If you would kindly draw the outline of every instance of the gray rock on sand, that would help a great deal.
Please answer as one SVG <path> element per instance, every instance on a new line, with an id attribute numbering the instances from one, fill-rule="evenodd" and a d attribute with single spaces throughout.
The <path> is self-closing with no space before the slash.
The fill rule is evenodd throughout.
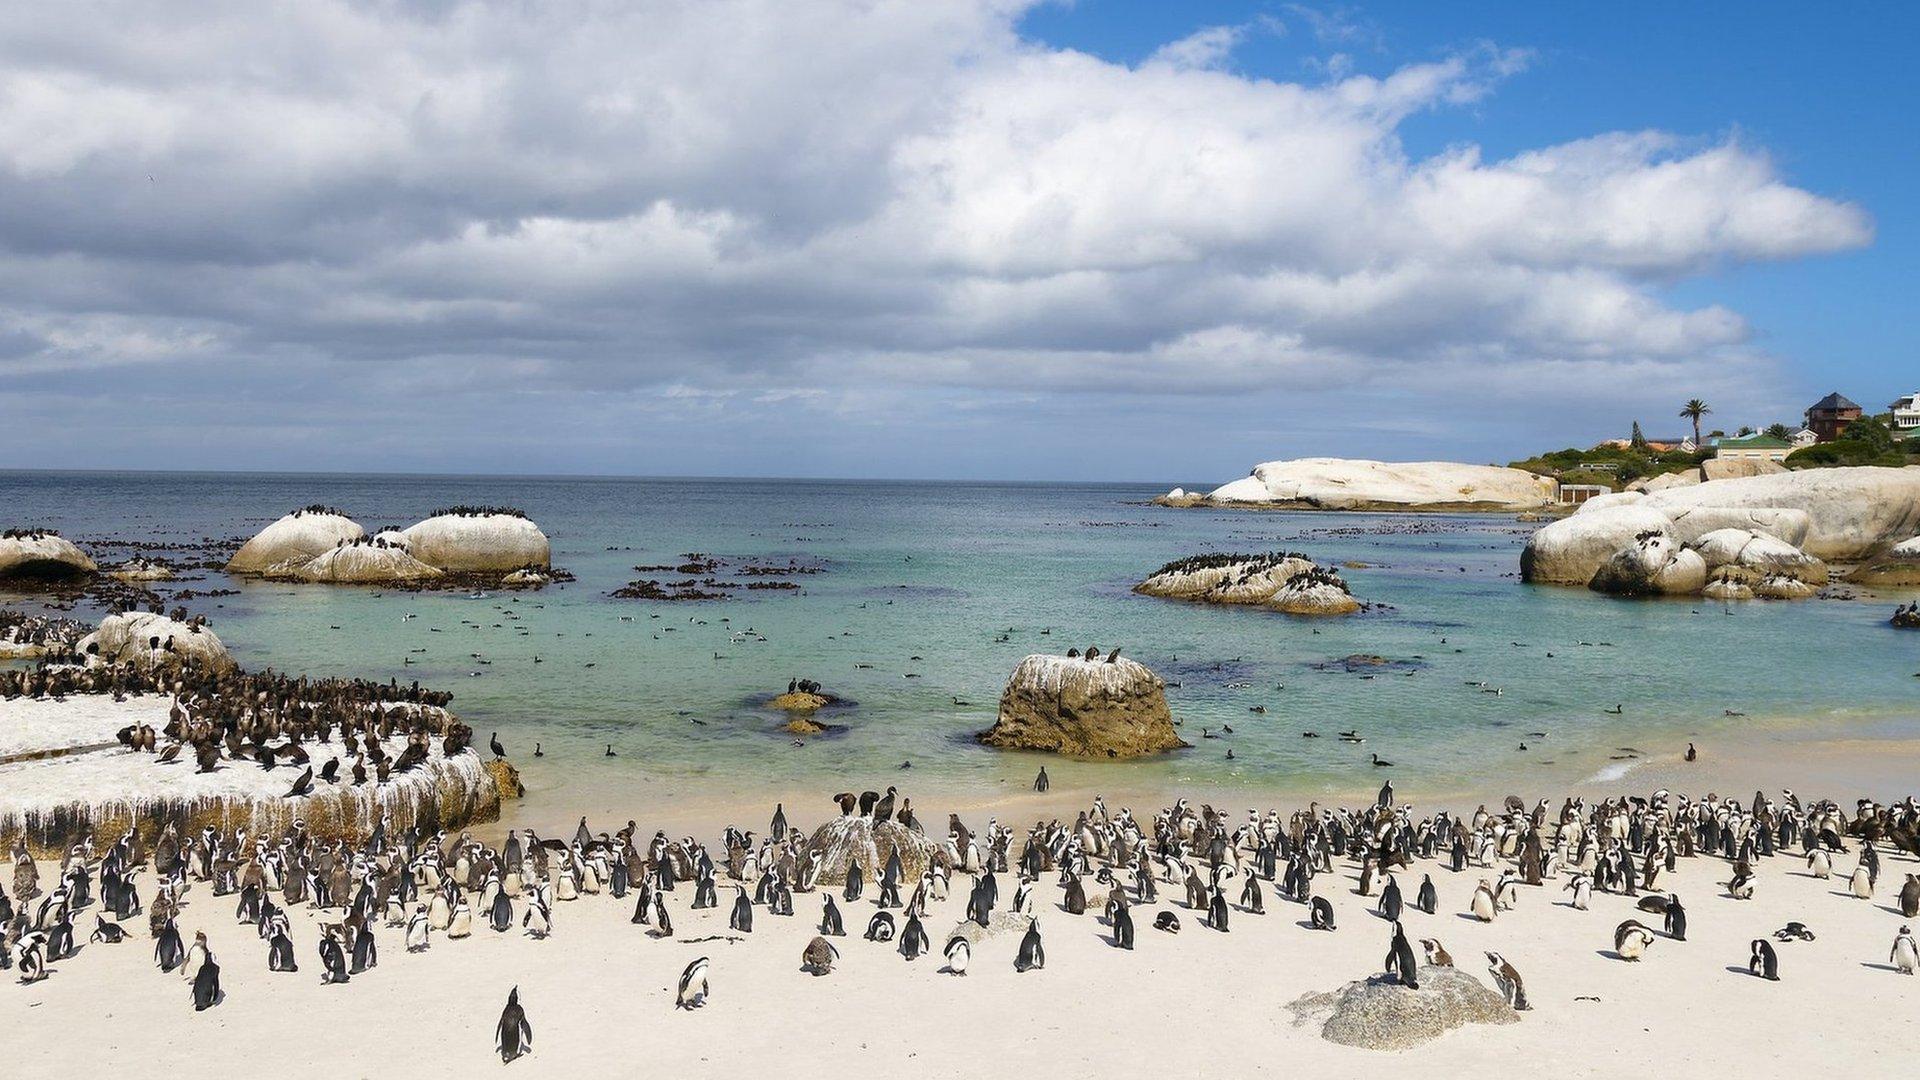
<path id="1" fill-rule="evenodd" d="M 1376 1050 L 1402 1050 L 1421 1045 L 1451 1030 L 1471 1024 L 1513 1024 L 1520 1019 L 1502 996 L 1466 972 L 1454 967 L 1420 966 L 1417 974 L 1419 989 L 1410 989 L 1382 975 L 1352 982 L 1336 991 L 1304 995 L 1286 1007 L 1294 1014 L 1295 1027 L 1317 1022 L 1322 1038 L 1338 1044 Z"/>
<path id="2" fill-rule="evenodd" d="M 0 537 L 0 579 L 56 579 L 88 576 L 97 572 L 97 567 L 93 560 L 71 542 L 52 532 L 22 530 L 17 535 Z"/>
<path id="3" fill-rule="evenodd" d="M 1039 654 L 1026 656 L 1011 675 L 1002 694 L 996 724 L 977 737 L 982 744 L 1001 748 L 1050 751 L 1071 756 L 1098 758 L 1125 758 L 1162 752 L 1187 746 L 1174 731 L 1161 679 L 1143 665 L 1125 657 L 1113 662 Z"/>
<path id="4" fill-rule="evenodd" d="M 930 864 L 936 861 L 948 865 L 944 851 L 929 838 L 893 820 L 876 823 L 868 816 L 857 815 L 837 817 L 817 828 L 807 843 L 815 858 L 818 882 L 828 885 L 844 885 L 850 864 L 857 861 L 868 886 L 876 882 L 894 851 L 899 853 L 903 872 L 902 890 L 909 893 Z"/>
<path id="5" fill-rule="evenodd" d="M 301 509 L 281 517 L 247 541 L 229 561 L 225 569 L 232 573 L 259 574 L 279 565 L 309 560 L 334 548 L 341 542 L 364 538 L 366 532 L 359 524 L 344 516 L 330 511 Z"/>

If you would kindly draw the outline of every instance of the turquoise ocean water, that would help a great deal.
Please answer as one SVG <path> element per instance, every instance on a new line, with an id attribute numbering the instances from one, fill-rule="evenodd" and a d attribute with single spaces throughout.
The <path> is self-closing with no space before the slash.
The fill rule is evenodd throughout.
<path id="1" fill-rule="evenodd" d="M 918 784 L 962 788 L 1026 782 L 1037 759 L 978 748 L 969 737 L 990 724 L 1003 679 L 1025 653 L 1113 645 L 1161 673 L 1192 750 L 1145 762 L 1049 765 L 1062 781 L 1139 785 L 1180 782 L 1313 792 L 1374 782 L 1366 756 L 1375 752 L 1434 783 L 1470 783 L 1573 761 L 1599 770 L 1615 746 L 1670 747 L 1677 738 L 1729 739 L 1786 725 L 1829 734 L 1920 731 L 1918 636 L 1886 627 L 1887 603 L 1711 603 L 1626 601 L 1518 583 L 1518 552 L 1530 527 L 1503 516 L 1410 516 L 1167 510 L 1145 502 L 1168 486 L 716 480 L 0 472 L 0 525 L 51 525 L 108 561 L 126 556 L 125 541 L 174 545 L 248 535 L 293 507 L 318 501 L 342 507 L 368 528 L 409 522 L 454 502 L 521 507 L 552 538 L 554 562 L 578 581 L 539 592 L 474 596 L 248 582 L 199 570 L 162 590 L 238 588 L 239 595 L 191 600 L 245 664 L 320 675 L 391 676 L 446 687 L 482 738 L 496 729 L 535 787 L 657 785 L 713 790 L 883 783 L 907 761 Z M 1357 596 L 1382 607 L 1344 620 L 1310 620 L 1137 597 L 1129 587 L 1165 561 L 1204 550 L 1297 550 L 1342 569 Z M 728 601 L 669 603 L 614 599 L 609 594 L 651 564 L 675 563 L 688 553 L 818 566 L 796 593 L 742 590 Z M 760 702 L 798 676 L 855 703 L 824 717 L 844 729 L 797 746 Z M 1396 661 L 1368 678 L 1333 661 L 1371 653 Z M 1369 740 L 1355 747 L 1332 737 L 1352 728 Z"/>

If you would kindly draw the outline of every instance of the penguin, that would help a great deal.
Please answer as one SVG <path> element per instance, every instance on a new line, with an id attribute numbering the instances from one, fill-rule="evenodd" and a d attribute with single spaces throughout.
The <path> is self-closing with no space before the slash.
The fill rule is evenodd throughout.
<path id="1" fill-rule="evenodd" d="M 19 980 L 23 984 L 35 982 L 46 977 L 47 972 L 43 949 L 44 945 L 44 935 L 36 930 L 24 936 L 14 944 L 14 962 L 20 973 Z"/>
<path id="2" fill-rule="evenodd" d="M 1687 915 L 1676 894 L 1669 894 L 1665 914 L 1664 929 L 1670 938 L 1681 941 L 1686 941 Z"/>
<path id="3" fill-rule="evenodd" d="M 377 943 L 370 923 L 363 922 L 356 933 L 353 941 L 351 974 L 361 974 L 376 967 L 378 962 Z"/>
<path id="4" fill-rule="evenodd" d="M 857 860 L 850 860 L 848 866 L 842 897 L 849 902 L 859 900 L 863 891 L 864 877 L 863 872 Z"/>
<path id="5" fill-rule="evenodd" d="M 656 892 L 653 897 L 654 903 L 654 917 L 655 929 L 653 933 L 659 937 L 670 937 L 673 932 L 671 920 L 664 901 L 664 894 Z"/>
<path id="6" fill-rule="evenodd" d="M 332 930 L 328 929 L 324 933 L 319 945 L 319 951 L 325 970 L 322 977 L 323 985 L 349 982 L 350 978 L 344 951 L 339 941 Z"/>
<path id="7" fill-rule="evenodd" d="M 828 975 L 839 955 L 836 948 L 824 937 L 815 936 L 803 950 L 802 961 L 802 970 L 817 977 Z"/>
<path id="8" fill-rule="evenodd" d="M 1516 1011 L 1529 1011 L 1530 1007 L 1525 996 L 1524 985 L 1519 973 L 1501 954 L 1488 950 L 1485 954 L 1488 964 L 1488 970 L 1496 985 L 1509 1005 Z"/>
<path id="9" fill-rule="evenodd" d="M 1050 779 L 1044 766 L 1042 766 L 1039 771 L 1034 784 L 1034 790 L 1038 793 L 1047 793 L 1050 789 Z"/>
<path id="10" fill-rule="evenodd" d="M 1417 895 L 1416 908 L 1431 916 L 1437 912 L 1437 892 L 1429 874 L 1423 876 L 1423 881 Z"/>
<path id="11" fill-rule="evenodd" d="M 124 930 L 116 923 L 110 923 L 101 915 L 96 915 L 96 927 L 90 936 L 89 941 L 113 944 L 121 942 L 124 938 Z"/>
<path id="12" fill-rule="evenodd" d="M 165 921 L 155 946 L 155 959 L 163 972 L 170 972 L 182 964 L 185 958 L 185 950 L 180 936 L 173 919 L 169 916 Z"/>
<path id="13" fill-rule="evenodd" d="M 473 926 L 472 907 L 463 895 L 454 904 L 446 934 L 449 939 L 461 939 L 471 936 Z"/>
<path id="14" fill-rule="evenodd" d="M 1229 909 L 1221 892 L 1215 888 L 1207 905 L 1206 925 L 1220 932 L 1229 932 Z"/>
<path id="15" fill-rule="evenodd" d="M 1122 900 L 1113 907 L 1110 919 L 1113 935 L 1113 946 L 1130 951 L 1134 948 L 1134 926 L 1128 905 Z M 1250 881 L 1254 879 L 1250 876 Z"/>
<path id="16" fill-rule="evenodd" d="M 947 960 L 946 973 L 958 976 L 965 976 L 970 962 L 971 946 L 965 936 L 955 935 L 948 940 L 944 948 L 944 954 Z"/>
<path id="17" fill-rule="evenodd" d="M 753 917 L 752 906 L 744 887 L 740 887 L 737 893 L 735 902 L 729 917 L 729 929 L 743 933 L 751 933 Z"/>
<path id="18" fill-rule="evenodd" d="M 1015 971 L 1022 973 L 1032 970 L 1043 969 L 1045 965 L 1045 957 L 1040 933 L 1038 929 L 1037 919 L 1032 919 L 1021 941 L 1015 961 Z"/>
<path id="19" fill-rule="evenodd" d="M 893 940 L 895 933 L 895 922 L 890 912 L 877 910 L 870 920 L 864 935 L 866 941 L 887 942 Z"/>
<path id="20" fill-rule="evenodd" d="M 704 1006 L 710 991 L 709 980 L 710 961 L 708 957 L 702 956 L 689 963 L 682 973 L 677 986 L 675 1007 L 692 1010 Z"/>
<path id="21" fill-rule="evenodd" d="M 1077 875 L 1070 875 L 1063 900 L 1063 905 L 1069 914 L 1080 915 L 1085 913 L 1087 906 L 1087 900 L 1083 884 Z"/>
<path id="22" fill-rule="evenodd" d="M 1908 873 L 1900 892 L 1899 907 L 1903 917 L 1912 918 L 1920 915 L 1920 876 Z"/>
<path id="23" fill-rule="evenodd" d="M 294 957 L 293 946 L 284 922 L 280 921 L 273 927 L 269 941 L 268 968 L 269 972 L 297 972 L 297 965 Z"/>
<path id="24" fill-rule="evenodd" d="M 1829 879 L 1831 875 L 1831 859 L 1829 853 L 1822 847 L 1813 847 L 1807 852 L 1806 863 L 1812 876 L 1817 879 Z"/>
<path id="25" fill-rule="evenodd" d="M 1262 891 L 1259 885 L 1259 874 L 1249 873 L 1241 894 L 1240 903 L 1243 909 L 1252 914 L 1264 914 L 1264 909 Z"/>
<path id="26" fill-rule="evenodd" d="M 513 924 L 513 913 L 511 900 L 504 888 L 495 893 L 489 912 L 489 925 L 496 932 L 507 932 Z"/>
<path id="27" fill-rule="evenodd" d="M 203 1011 L 217 1004 L 222 998 L 219 980 L 219 967 L 210 953 L 205 955 L 193 980 L 192 996 L 195 1012 Z"/>
<path id="28" fill-rule="evenodd" d="M 1454 967 L 1453 959 L 1441 943 L 1435 938 L 1421 939 L 1421 945 L 1428 965 L 1438 967 Z"/>
<path id="29" fill-rule="evenodd" d="M 1180 929 L 1180 924 L 1176 914 L 1168 910 L 1162 910 L 1156 916 L 1154 923 L 1155 929 L 1171 933 L 1178 933 Z"/>
<path id="30" fill-rule="evenodd" d="M 429 931 L 426 905 L 416 904 L 415 910 L 408 920 L 405 931 L 405 947 L 408 952 L 420 952 L 429 948 Z"/>
<path id="31" fill-rule="evenodd" d="M 898 950 L 905 959 L 911 961 L 916 959 L 931 948 L 930 938 L 917 914 L 910 912 L 899 938 Z"/>
<path id="32" fill-rule="evenodd" d="M 1481 922 L 1486 923 L 1493 921 L 1497 910 L 1492 889 L 1483 877 L 1478 883 L 1471 899 L 1470 908 L 1472 915 Z"/>
<path id="33" fill-rule="evenodd" d="M 517 985 L 511 991 L 496 1028 L 496 1048 L 500 1054 L 503 1063 L 509 1063 L 532 1050 L 532 1032 L 523 1007 L 519 1002 Z"/>
<path id="34" fill-rule="evenodd" d="M 1396 976 L 1399 983 L 1411 989 L 1418 989 L 1417 972 L 1417 964 L 1410 944 L 1400 923 L 1396 919 L 1385 964 L 1386 971 Z"/>
<path id="35" fill-rule="evenodd" d="M 1623 960 L 1638 962 L 1654 939 L 1654 933 L 1636 920 L 1628 919 L 1619 924 L 1614 935 L 1615 952 Z"/>
<path id="36" fill-rule="evenodd" d="M 1864 899 L 1870 899 L 1873 895 L 1873 883 L 1869 868 L 1863 863 L 1857 866 L 1850 878 L 1850 889 L 1853 896 Z"/>
<path id="37" fill-rule="evenodd" d="M 1920 943 L 1917 943 L 1908 926 L 1902 925 L 1892 947 L 1889 962 L 1902 974 L 1913 975 L 1920 971 Z"/>
<path id="38" fill-rule="evenodd" d="M 1317 930 L 1333 931 L 1336 927 L 1333 908 L 1324 896 L 1314 896 L 1311 901 L 1310 920 L 1311 928 Z"/>
<path id="39" fill-rule="evenodd" d="M 1379 912 L 1386 920 L 1398 923 L 1402 914 L 1403 904 L 1401 892 L 1394 876 L 1389 874 L 1387 883 L 1382 892 L 1378 907 Z"/>
<path id="40" fill-rule="evenodd" d="M 826 894 L 823 898 L 824 904 L 819 933 L 826 936 L 844 936 L 844 931 L 842 917 L 831 896 Z"/>
<path id="41" fill-rule="evenodd" d="M 1771 944 L 1764 939 L 1754 939 L 1751 943 L 1751 955 L 1748 967 L 1751 974 L 1772 981 L 1779 981 L 1777 955 Z"/>

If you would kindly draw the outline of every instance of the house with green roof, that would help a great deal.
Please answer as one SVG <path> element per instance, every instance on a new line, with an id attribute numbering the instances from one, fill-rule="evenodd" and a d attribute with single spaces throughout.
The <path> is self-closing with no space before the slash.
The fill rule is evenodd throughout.
<path id="1" fill-rule="evenodd" d="M 1722 437 L 1714 441 L 1715 457 L 1719 459 L 1738 460 L 1768 460 L 1781 463 L 1796 447 L 1794 443 L 1761 432 L 1742 436 Z"/>

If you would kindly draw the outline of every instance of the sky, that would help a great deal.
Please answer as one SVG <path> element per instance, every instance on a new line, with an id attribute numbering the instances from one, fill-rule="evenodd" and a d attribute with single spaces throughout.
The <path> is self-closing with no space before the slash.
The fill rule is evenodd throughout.
<path id="1" fill-rule="evenodd" d="M 235 3 L 100 0 L 0 8 L 0 467 L 1227 482 L 1265 459 L 1318 456 L 1505 461 L 1627 433 L 1678 434 L 1685 400 L 1706 399 L 1712 427 L 1789 421 L 1831 389 L 1875 409 L 1920 387 L 1910 300 L 1920 267 L 1920 149 L 1907 50 L 1920 28 L 1916 5 L 1149 2 L 1145 0 L 626 0 Z"/>

